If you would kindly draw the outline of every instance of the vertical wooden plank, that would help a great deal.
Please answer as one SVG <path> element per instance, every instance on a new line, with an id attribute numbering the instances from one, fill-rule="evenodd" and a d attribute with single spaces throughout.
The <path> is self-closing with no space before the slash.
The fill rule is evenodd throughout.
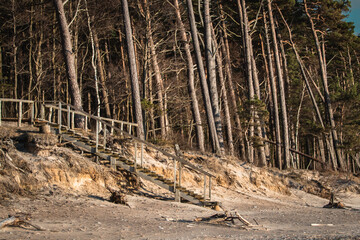
<path id="1" fill-rule="evenodd" d="M 41 119 L 45 119 L 45 108 L 44 104 L 41 104 L 40 111 L 40 117 Z"/>
<path id="2" fill-rule="evenodd" d="M 121 123 L 121 127 L 120 125 L 121 132 L 120 135 L 123 136 L 123 129 L 124 125 L 122 121 Z"/>
<path id="3" fill-rule="evenodd" d="M 52 107 L 50 107 L 49 112 L 48 121 L 51 122 L 53 111 Z"/>
<path id="4" fill-rule="evenodd" d="M 141 143 L 141 167 L 143 167 L 143 159 L 144 149 L 144 145 L 145 144 Z"/>
<path id="5" fill-rule="evenodd" d="M 206 197 L 206 176 L 204 173 L 204 197 L 203 195 L 205 201 Z"/>
<path id="6" fill-rule="evenodd" d="M 70 118 L 71 120 L 71 115 L 70 106 L 67 106 L 67 128 L 70 129 L 71 127 L 71 123 Z"/>
<path id="7" fill-rule="evenodd" d="M 59 129 L 59 133 L 61 133 L 61 128 L 62 122 L 60 121 L 62 121 L 61 117 L 62 113 L 62 108 L 61 110 L 62 105 L 60 101 L 58 104 L 59 107 L 58 112 L 58 121 Z"/>
<path id="8" fill-rule="evenodd" d="M 135 146 L 134 153 L 135 154 L 134 159 L 134 168 L 136 173 L 137 156 L 137 142 L 135 142 L 134 145 Z"/>
<path id="9" fill-rule="evenodd" d="M 177 175 L 176 173 L 177 169 L 177 165 L 176 167 L 177 163 L 176 159 L 174 159 L 174 191 L 176 194 L 176 189 Z"/>
<path id="10" fill-rule="evenodd" d="M 30 120 L 32 126 L 34 124 L 35 114 L 35 106 L 33 101 L 30 105 L 31 109 L 31 115 Z"/>
<path id="11" fill-rule="evenodd" d="M 95 151 L 97 154 L 98 150 L 99 136 L 99 122 L 97 118 L 96 120 L 96 142 Z"/>
<path id="12" fill-rule="evenodd" d="M 182 164 L 183 163 L 179 162 L 179 182 L 178 183 L 179 187 L 181 187 L 181 183 L 182 173 Z"/>
<path id="13" fill-rule="evenodd" d="M 18 122 L 18 127 L 21 127 L 22 113 L 22 101 L 20 101 L 19 103 L 19 107 Z"/>
<path id="14" fill-rule="evenodd" d="M 209 201 L 211 201 L 211 183 L 212 185 L 211 179 L 212 181 L 211 176 L 209 176 Z"/>
<path id="15" fill-rule="evenodd" d="M 88 118 L 89 117 L 85 116 L 85 131 L 89 130 L 88 129 Z"/>
<path id="16" fill-rule="evenodd" d="M 71 114 L 71 129 L 74 129 L 75 127 L 75 114 L 74 110 Z"/>
<path id="17" fill-rule="evenodd" d="M 103 127 L 103 141 L 104 151 L 106 147 L 107 130 L 107 127 L 106 126 L 108 125 L 104 124 Z"/>
<path id="18" fill-rule="evenodd" d="M 112 125 L 111 130 L 111 135 L 113 135 L 114 129 L 114 120 L 111 121 L 111 127 Z"/>
<path id="19" fill-rule="evenodd" d="M 132 129 L 132 125 L 129 125 L 129 134 L 131 134 Z"/>

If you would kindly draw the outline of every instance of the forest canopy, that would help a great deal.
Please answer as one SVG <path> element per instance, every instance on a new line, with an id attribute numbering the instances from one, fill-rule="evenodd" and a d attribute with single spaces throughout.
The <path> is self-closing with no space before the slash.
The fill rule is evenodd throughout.
<path id="1" fill-rule="evenodd" d="M 11 0 L 0 3 L 0 93 L 2 98 L 14 98 L 41 101 L 62 101 L 95 115 L 139 123 L 142 130 L 138 132 L 139 136 L 158 144 L 178 143 L 184 148 L 202 151 L 211 151 L 220 155 L 233 155 L 259 166 L 271 166 L 281 168 L 319 168 L 328 166 L 336 170 L 359 172 L 360 165 L 360 38 L 354 34 L 354 24 L 345 20 L 351 5 L 351 0 L 217 0 L 132 0 L 104 1 L 86 0 Z"/>

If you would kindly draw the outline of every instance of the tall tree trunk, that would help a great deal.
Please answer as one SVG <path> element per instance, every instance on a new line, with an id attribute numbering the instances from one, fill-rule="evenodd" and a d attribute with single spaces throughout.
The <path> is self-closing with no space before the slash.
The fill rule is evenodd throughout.
<path id="1" fill-rule="evenodd" d="M 205 41 L 205 52 L 207 67 L 207 72 L 210 94 L 211 103 L 213 111 L 213 115 L 215 122 L 216 132 L 222 154 L 225 151 L 221 119 L 221 114 L 219 104 L 219 100 L 217 87 L 216 76 L 216 61 L 215 63 L 217 49 L 214 48 L 211 30 L 210 4 L 210 0 L 204 0 L 204 21 L 205 37 L 204 35 Z"/>
<path id="2" fill-rule="evenodd" d="M 151 60 L 153 67 L 155 76 L 156 86 L 157 95 L 159 107 L 159 114 L 161 133 L 161 138 L 166 139 L 167 132 L 166 129 L 166 110 L 164 107 L 164 92 L 163 81 L 160 70 L 155 45 L 153 38 L 152 29 L 151 17 L 149 7 L 147 0 L 143 0 L 144 2 L 146 14 L 147 30 L 147 35 L 149 42 L 150 49 L 151 55 Z"/>
<path id="3" fill-rule="evenodd" d="M 293 40 L 292 35 L 291 29 L 290 28 L 282 14 L 282 13 L 278 7 L 278 10 L 286 27 L 287 27 L 290 42 L 300 68 L 301 72 L 302 75 L 311 100 L 318 120 L 323 130 L 325 130 L 325 125 L 320 111 L 316 100 L 312 90 L 306 73 L 308 72 L 297 50 L 296 45 Z M 333 163 L 333 164 L 335 170 L 337 165 L 336 162 L 336 154 L 334 150 L 333 145 L 329 139 L 329 138 L 324 132 L 323 137 L 327 143 L 329 150 L 330 156 Z M 320 150 L 325 161 L 325 155 L 323 151 L 323 144 L 322 140 L 319 140 Z"/>
<path id="4" fill-rule="evenodd" d="M 98 79 L 97 68 L 96 63 L 97 57 L 94 40 L 94 34 L 91 25 L 91 21 L 93 21 L 90 17 L 87 5 L 87 0 L 85 0 L 86 10 L 87 18 L 87 22 L 89 31 L 91 46 L 92 51 L 91 64 L 94 71 L 95 89 L 96 96 L 97 102 L 97 116 L 100 117 L 101 115 L 100 109 L 101 103 L 99 92 L 99 86 Z M 101 126 L 98 130 L 99 131 L 101 130 Z"/>
<path id="5" fill-rule="evenodd" d="M 253 147 L 254 133 L 254 120 L 255 116 L 253 102 L 255 96 L 253 80 L 253 73 L 252 68 L 253 66 L 251 58 L 250 40 L 251 42 L 249 31 L 249 25 L 246 11 L 245 0 L 237 0 L 239 12 L 241 22 L 243 37 L 243 43 L 245 55 L 245 60 L 247 68 L 247 73 L 246 71 L 248 86 L 248 97 L 250 104 L 250 108 L 249 133 L 249 137 L 250 141 L 247 142 L 248 146 L 248 161 L 253 163 L 254 159 L 254 151 Z"/>
<path id="6" fill-rule="evenodd" d="M 270 23 L 271 32 L 273 43 L 276 67 L 278 75 L 278 82 L 280 94 L 281 111 L 282 115 L 283 136 L 284 154 L 284 167 L 289 169 L 290 165 L 290 150 L 289 152 L 290 145 L 289 140 L 288 123 L 287 112 L 286 99 L 284 83 L 283 76 L 282 67 L 281 69 L 280 55 L 278 47 L 278 42 L 275 29 L 275 25 L 272 10 L 271 0 L 267 0 L 268 11 Z"/>
<path id="7" fill-rule="evenodd" d="M 265 35 L 267 51 L 268 63 L 269 74 L 272 97 L 273 105 L 273 111 L 274 115 L 273 117 L 275 129 L 276 149 L 276 153 L 275 155 L 276 161 L 275 161 L 278 165 L 279 169 L 282 169 L 282 161 L 281 140 L 281 136 L 280 123 L 279 116 L 278 103 L 277 90 L 275 80 L 274 70 L 273 65 L 273 61 L 270 43 L 270 39 L 268 31 L 268 26 L 266 18 L 265 10 L 263 10 L 264 27 L 265 31 Z"/>
<path id="8" fill-rule="evenodd" d="M 234 148 L 233 139 L 232 126 L 230 113 L 228 99 L 225 83 L 225 79 L 224 75 L 222 55 L 219 47 L 217 43 L 215 32 L 213 27 L 211 23 L 211 29 L 214 47 L 215 51 L 217 67 L 218 71 L 220 86 L 221 94 L 223 101 L 224 106 L 225 120 L 228 143 L 229 151 L 229 155 L 234 155 Z"/>
<path id="9" fill-rule="evenodd" d="M 16 13 L 15 0 L 12 0 L 12 9 L 13 27 L 13 37 L 12 41 L 13 59 L 13 70 L 14 88 L 13 92 L 14 94 L 14 98 L 16 99 L 18 98 L 17 94 L 18 88 L 18 79 L 17 60 L 17 47 L 16 42 L 17 32 Z"/>
<path id="10" fill-rule="evenodd" d="M 231 66 L 230 49 L 228 41 L 227 33 L 226 29 L 227 29 L 224 19 L 224 15 L 222 5 L 223 4 L 219 4 L 222 21 L 223 38 L 221 38 L 221 49 L 223 53 L 223 56 L 225 56 L 225 69 L 227 77 L 228 88 L 230 96 L 230 100 L 232 105 L 232 107 L 235 111 L 233 113 L 235 116 L 235 122 L 240 144 L 239 145 L 239 149 L 241 158 L 245 161 L 246 159 L 246 155 L 243 132 L 242 128 L 238 109 L 238 105 L 236 100 L 235 89 L 233 82 Z"/>
<path id="11" fill-rule="evenodd" d="M 96 53 L 97 57 L 97 64 L 99 69 L 99 73 L 102 90 L 102 94 L 104 99 L 104 103 L 105 107 L 106 117 L 110 118 L 111 117 L 111 113 L 109 101 L 109 97 L 108 90 L 106 85 L 105 74 L 104 72 L 105 70 L 103 66 L 102 59 L 99 46 L 99 41 L 97 33 L 93 27 L 92 29 L 95 46 Z"/>
<path id="12" fill-rule="evenodd" d="M 346 167 L 339 150 L 337 145 L 338 143 L 338 138 L 337 134 L 335 121 L 334 119 L 332 106 L 328 86 L 327 75 L 326 62 L 324 48 L 322 49 L 316 32 L 314 23 L 312 18 L 308 10 L 307 4 L 307 0 L 304 0 L 304 6 L 305 12 L 309 20 L 315 43 L 316 48 L 318 55 L 318 57 L 323 85 L 324 94 L 325 100 L 325 107 L 327 111 L 328 119 L 329 123 L 330 123 L 332 139 L 332 144 L 335 151 L 337 160 L 339 164 L 339 166 L 342 170 L 346 170 Z"/>
<path id="13" fill-rule="evenodd" d="M 193 117 L 194 117 L 196 132 L 197 140 L 199 149 L 203 152 L 205 151 L 204 136 L 201 117 L 196 93 L 194 77 L 194 65 L 190 49 L 189 41 L 187 37 L 186 32 L 184 25 L 182 21 L 178 0 L 174 0 L 174 5 L 176 13 L 177 21 L 179 26 L 181 38 L 184 43 L 184 48 L 186 56 L 187 61 L 188 79 L 188 88 L 189 94 L 191 98 Z"/>
<path id="14" fill-rule="evenodd" d="M 140 93 L 138 77 L 135 53 L 133 39 L 128 4 L 127 0 L 122 0 L 122 6 L 124 21 L 126 37 L 128 56 L 131 81 L 132 95 L 135 119 L 138 124 L 138 130 L 137 134 L 139 138 L 144 139 L 144 131 L 142 113 L 140 97 Z"/>
<path id="15" fill-rule="evenodd" d="M 65 14 L 62 0 L 53 0 L 54 6 L 55 6 L 59 23 L 62 42 L 63 54 L 64 55 L 66 68 L 71 90 L 72 104 L 79 110 L 83 110 L 82 105 L 82 100 L 76 74 L 74 54 L 72 50 L 72 46 L 71 37 L 68 25 Z M 76 117 L 76 123 L 77 127 L 84 128 L 84 117 Z"/>
<path id="16" fill-rule="evenodd" d="M 211 98 L 210 100 L 208 85 L 206 79 L 201 53 L 197 30 L 195 20 L 193 9 L 192 2 L 191 0 L 186 0 L 188 9 L 189 20 L 191 29 L 191 33 L 193 40 L 197 65 L 197 68 L 199 73 L 202 90 L 205 107 L 209 129 L 209 133 L 212 143 L 213 152 L 214 151 L 220 154 L 221 153 L 221 149 L 218 138 L 216 133 L 215 120 L 214 122 L 213 112 L 211 104 Z"/>

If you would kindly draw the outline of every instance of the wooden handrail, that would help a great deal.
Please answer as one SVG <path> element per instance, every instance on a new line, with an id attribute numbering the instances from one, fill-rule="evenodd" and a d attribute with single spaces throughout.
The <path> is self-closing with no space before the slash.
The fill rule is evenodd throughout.
<path id="1" fill-rule="evenodd" d="M 16 99 L 4 98 L 0 98 L 0 101 L 5 102 L 19 102 L 30 103 L 34 103 L 35 101 L 30 100 Z"/>
<path id="2" fill-rule="evenodd" d="M 84 116 L 88 116 L 87 117 L 98 121 L 105 125 L 118 131 L 124 135 L 143 144 L 160 152 L 166 156 L 170 158 L 172 158 L 196 171 L 197 171 L 210 177 L 215 177 L 215 176 L 209 173 L 204 170 L 199 168 L 191 163 L 185 160 L 162 149 L 149 142 L 148 142 L 130 134 L 127 132 L 104 121 L 102 117 L 98 117 L 85 112 L 86 111 L 78 110 L 72 110 L 73 113 Z M 55 105 L 45 104 L 46 107 L 51 107 L 54 109 L 60 109 Z M 62 103 L 62 105 L 66 106 L 70 106 L 71 108 L 76 109 L 74 106 L 70 104 Z"/>

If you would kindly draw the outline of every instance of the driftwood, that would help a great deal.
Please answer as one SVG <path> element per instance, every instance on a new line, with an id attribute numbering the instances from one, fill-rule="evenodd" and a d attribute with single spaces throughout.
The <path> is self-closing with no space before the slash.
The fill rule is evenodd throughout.
<path id="1" fill-rule="evenodd" d="M 196 222 L 202 222 L 212 224 L 219 224 L 236 227 L 245 228 L 243 229 L 251 228 L 255 227 L 258 228 L 258 226 L 253 225 L 243 217 L 237 212 L 236 211 L 233 213 L 229 213 L 227 212 L 219 214 L 215 214 L 209 217 L 200 217 L 193 220 Z M 239 225 L 240 222 L 243 225 Z"/>
<path id="2" fill-rule="evenodd" d="M 25 216 L 8 216 L 10 217 L 0 222 L 0 229 L 4 228 L 5 227 L 19 227 L 26 228 L 30 227 L 38 231 L 44 231 L 46 230 L 37 225 L 31 223 L 25 220 L 28 220 L 28 216 L 24 217 Z"/>
<path id="3" fill-rule="evenodd" d="M 344 209 L 345 207 L 345 205 L 343 203 L 339 202 L 334 202 L 335 198 L 335 197 L 334 193 L 331 193 L 330 199 L 329 203 L 323 206 L 323 208 L 337 208 Z"/>

